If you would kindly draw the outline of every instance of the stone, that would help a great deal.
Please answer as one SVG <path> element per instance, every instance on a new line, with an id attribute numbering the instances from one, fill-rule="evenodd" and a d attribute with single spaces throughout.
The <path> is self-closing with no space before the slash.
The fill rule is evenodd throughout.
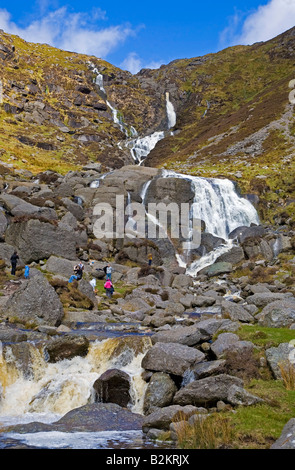
<path id="1" fill-rule="evenodd" d="M 4 310 L 0 314 L 1 318 L 9 318 L 11 322 L 16 320 L 24 324 L 46 324 L 52 326 L 59 326 L 63 317 L 63 308 L 59 298 L 54 289 L 43 275 L 39 274 L 26 281 L 23 282 L 19 289 L 12 294 L 5 306 Z"/>
<path id="2" fill-rule="evenodd" d="M 76 236 L 74 232 L 63 229 L 53 224 L 41 221 L 37 219 L 31 219 L 27 221 L 11 224 L 6 232 L 6 241 L 13 246 L 17 246 L 24 263 L 28 263 L 45 259 L 53 255 L 74 260 L 76 259 Z"/>
<path id="3" fill-rule="evenodd" d="M 235 385 L 231 385 L 228 391 L 227 400 L 231 405 L 236 406 L 240 405 L 243 406 L 249 406 L 264 402 L 264 400 L 250 393 L 243 388 L 234 384 Z"/>
<path id="4" fill-rule="evenodd" d="M 225 369 L 226 362 L 227 361 L 223 359 L 221 360 L 212 360 L 204 362 L 201 362 L 195 365 L 192 369 L 192 371 L 194 375 L 195 380 L 198 380 L 209 376 L 216 375 L 223 373 Z"/>
<path id="5" fill-rule="evenodd" d="M 253 304 L 259 308 L 263 308 L 267 305 L 273 302 L 278 301 L 282 302 L 282 301 L 291 299 L 294 303 L 295 301 L 294 296 L 290 293 L 281 293 L 266 292 L 262 293 L 258 293 L 251 295 L 246 298 L 246 302 L 250 304 Z"/>
<path id="6" fill-rule="evenodd" d="M 87 355 L 89 346 L 89 340 L 84 336 L 76 336 L 66 333 L 60 337 L 54 338 L 50 341 L 48 341 L 45 348 L 49 358 L 49 362 L 57 362 L 66 359 L 70 359 L 76 356 L 80 356 L 83 357 Z"/>
<path id="7" fill-rule="evenodd" d="M 227 262 L 217 262 L 219 263 L 215 263 L 207 268 L 206 269 L 206 275 L 207 273 L 208 277 L 212 277 L 217 276 L 221 274 L 231 273 L 233 269 L 233 267 L 231 263 Z"/>
<path id="8" fill-rule="evenodd" d="M 202 337 L 199 329 L 195 326 L 191 326 L 185 327 L 181 326 L 177 326 L 168 331 L 163 331 L 155 333 L 151 338 L 153 344 L 158 342 L 167 343 L 176 343 L 188 346 L 193 346 L 197 344 L 201 341 Z"/>
<path id="9" fill-rule="evenodd" d="M 221 302 L 222 310 L 222 314 L 223 316 L 228 315 L 232 321 L 239 321 L 245 323 L 253 323 L 254 319 L 252 315 L 241 305 L 230 301 L 224 300 Z"/>
<path id="10" fill-rule="evenodd" d="M 188 346 L 175 343 L 162 343 L 158 342 L 147 352 L 142 361 L 142 368 L 149 370 L 170 373 L 177 376 L 182 376 L 186 370 L 195 363 L 203 360 L 205 356 L 202 352 Z"/>
<path id="11" fill-rule="evenodd" d="M 293 364 L 295 369 L 295 345 L 293 341 L 287 343 L 282 343 L 277 347 L 268 348 L 265 352 L 266 358 L 269 366 L 273 374 L 276 379 L 282 380 L 281 366 L 282 368 L 286 364 Z"/>
<path id="12" fill-rule="evenodd" d="M 275 328 L 290 327 L 294 323 L 295 319 L 295 299 L 290 297 L 284 300 L 277 300 L 266 305 L 263 309 L 260 314 L 256 315 L 259 325 Z"/>
<path id="13" fill-rule="evenodd" d="M 130 376 L 125 372 L 118 369 L 110 369 L 105 372 L 94 382 L 93 387 L 96 393 L 95 401 L 106 403 L 110 402 L 115 403 L 126 408 L 131 399 L 130 392 Z"/>
<path id="14" fill-rule="evenodd" d="M 170 425 L 172 421 L 176 421 L 177 418 L 181 416 L 190 416 L 198 412 L 198 408 L 190 405 L 186 406 L 172 405 L 167 407 L 159 408 L 148 415 L 144 417 L 142 427 L 143 432 L 146 433 L 151 429 L 169 430 Z"/>
<path id="15" fill-rule="evenodd" d="M 209 377 L 194 381 L 182 388 L 175 394 L 173 402 L 174 404 L 183 406 L 186 405 L 202 406 L 206 407 L 211 406 L 215 406 L 219 400 L 227 401 L 228 390 L 232 385 L 243 386 L 243 381 L 236 377 L 230 376 L 226 374 L 220 374 L 220 375 Z"/>
<path id="16" fill-rule="evenodd" d="M 232 333 L 223 333 L 218 336 L 216 341 L 211 345 L 211 350 L 218 359 L 224 358 L 227 354 L 232 353 L 237 353 L 241 354 L 247 351 L 252 351 L 254 347 L 253 343 L 249 341 L 240 341 L 238 336 Z"/>
<path id="17" fill-rule="evenodd" d="M 168 406 L 172 404 L 173 397 L 177 390 L 176 384 L 174 382 L 168 374 L 161 372 L 157 372 L 152 375 L 147 387 L 144 397 L 144 401 L 143 410 L 145 414 L 149 414 L 156 408 L 160 408 Z"/>
<path id="18" fill-rule="evenodd" d="M 295 449 L 295 418 L 291 418 L 284 427 L 282 431 L 281 435 L 271 447 L 271 449 Z"/>

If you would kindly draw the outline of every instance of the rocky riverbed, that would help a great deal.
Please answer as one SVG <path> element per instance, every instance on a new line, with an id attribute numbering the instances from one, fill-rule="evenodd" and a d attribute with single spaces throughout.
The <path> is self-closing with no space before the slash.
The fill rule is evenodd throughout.
<path id="1" fill-rule="evenodd" d="M 63 432 L 140 431 L 143 437 L 157 446 L 178 446 L 177 422 L 185 420 L 189 422 L 226 411 L 234 413 L 241 407 L 260 407 L 272 397 L 258 396 L 249 389 L 249 379 L 266 376 L 282 382 L 281 364 L 287 361 L 294 367 L 295 342 L 295 315 L 294 280 L 295 276 L 294 233 L 289 225 L 274 227 L 251 224 L 237 227 L 226 240 L 203 230 L 200 248 L 190 253 L 189 264 L 201 260 L 203 256 L 213 254 L 231 238 L 233 242 L 222 255 L 210 258 L 214 261 L 190 276 L 184 263 L 178 263 L 179 245 L 171 240 L 126 238 L 97 240 L 92 232 L 95 221 L 94 207 L 99 202 L 108 202 L 114 207 L 117 194 L 142 203 L 142 188 L 152 178 L 149 201 L 160 201 L 164 193 L 167 200 L 192 200 L 190 181 L 176 177 L 168 181 L 155 168 L 125 167 L 101 178 L 99 165 L 92 164 L 79 173 L 70 172 L 66 177 L 50 172 L 40 174 L 37 180 L 29 175 L 7 176 L 3 182 L 0 197 L 0 230 L 1 234 L 0 253 L 1 356 L 0 369 L 0 419 L 2 436 L 17 435 L 56 431 Z M 246 325 L 288 332 L 294 339 L 262 348 L 241 334 Z M 9 416 L 17 416 L 17 411 L 24 415 L 34 412 L 49 412 L 56 415 L 50 422 L 9 422 Z M 114 296 L 109 300 L 104 293 L 104 267 L 108 262 L 113 266 Z M 70 285 L 68 281 L 74 266 L 80 259 L 85 265 L 83 279 Z M 271 441 L 274 447 L 294 447 L 291 420 L 288 440 Z M 15 277 L 10 274 L 10 256 L 17 248 L 20 258 Z M 24 279 L 24 265 L 30 265 L 30 278 Z M 147 259 L 151 252 L 153 264 L 148 266 Z M 89 282 L 94 278 L 96 282 L 95 291 Z"/>

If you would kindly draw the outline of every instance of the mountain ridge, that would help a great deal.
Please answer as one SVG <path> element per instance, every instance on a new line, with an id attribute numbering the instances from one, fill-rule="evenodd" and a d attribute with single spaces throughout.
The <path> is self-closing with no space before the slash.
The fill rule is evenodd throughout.
<path id="1" fill-rule="evenodd" d="M 2 70 L 3 102 L 0 115 L 1 136 L 0 143 L 0 158 L 4 164 L 12 164 L 14 168 L 30 170 L 35 174 L 48 170 L 63 173 L 80 167 L 90 161 L 100 162 L 104 171 L 135 163 L 129 149 L 125 147 L 126 136 L 114 118 L 111 106 L 116 109 L 118 120 L 135 129 L 140 137 L 167 129 L 165 94 L 168 92 L 177 116 L 176 126 L 154 147 L 142 165 L 169 169 L 204 177 L 227 177 L 237 182 L 243 193 L 254 193 L 259 199 L 259 208 L 262 219 L 272 221 L 278 210 L 285 211 L 292 217 L 295 196 L 292 178 L 294 173 L 295 131 L 293 106 L 288 99 L 290 90 L 288 84 L 295 76 L 295 27 L 274 38 L 248 46 L 239 45 L 200 57 L 175 60 L 157 69 L 142 69 L 135 76 L 95 57 L 56 49 L 51 46 L 29 43 L 18 37 L 0 31 L 0 61 Z M 106 96 L 96 84 L 94 69 L 101 75 Z"/>

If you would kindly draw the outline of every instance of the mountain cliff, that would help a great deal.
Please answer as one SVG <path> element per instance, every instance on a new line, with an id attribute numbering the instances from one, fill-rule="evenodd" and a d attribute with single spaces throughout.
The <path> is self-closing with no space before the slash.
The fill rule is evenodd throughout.
<path id="1" fill-rule="evenodd" d="M 294 172 L 295 130 L 293 107 L 289 99 L 289 83 L 295 76 L 294 66 L 295 52 L 295 27 L 268 42 L 228 48 L 217 53 L 195 58 L 176 60 L 155 70 L 143 69 L 135 76 L 98 58 L 64 51 L 46 45 L 27 43 L 19 37 L 0 32 L 0 52 L 2 99 L 0 118 L 0 158 L 5 172 L 16 170 L 24 176 L 27 169 L 35 175 L 47 169 L 64 174 L 71 170 L 79 169 L 89 161 L 101 163 L 104 172 L 137 162 L 127 144 L 131 139 L 163 133 L 142 164 L 146 166 L 167 168 L 197 176 L 227 177 L 237 182 L 243 193 L 251 193 L 258 206 L 262 219 L 280 224 L 293 221 L 295 195 Z M 167 111 L 167 95 L 176 115 L 176 124 L 169 130 Z"/>

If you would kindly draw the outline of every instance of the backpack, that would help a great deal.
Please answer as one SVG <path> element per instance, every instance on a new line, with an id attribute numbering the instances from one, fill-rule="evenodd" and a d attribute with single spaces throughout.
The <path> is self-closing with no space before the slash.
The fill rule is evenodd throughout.
<path id="1" fill-rule="evenodd" d="M 27 280 L 29 277 L 29 273 L 30 269 L 29 266 L 25 266 L 25 269 L 24 276 Z"/>

